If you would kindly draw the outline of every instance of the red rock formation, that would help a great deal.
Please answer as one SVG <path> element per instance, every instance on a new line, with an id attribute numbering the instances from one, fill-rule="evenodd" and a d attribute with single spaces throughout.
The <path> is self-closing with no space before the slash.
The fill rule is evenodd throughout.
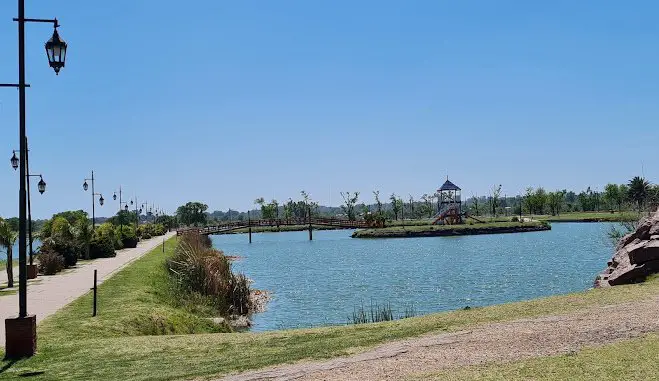
<path id="1" fill-rule="evenodd" d="M 607 263 L 608 267 L 595 279 L 595 287 L 602 287 L 633 283 L 641 281 L 649 275 L 659 272 L 659 210 L 652 217 L 648 218 L 641 222 L 635 231 L 623 237 L 616 246 L 616 252 L 612 259 Z"/>

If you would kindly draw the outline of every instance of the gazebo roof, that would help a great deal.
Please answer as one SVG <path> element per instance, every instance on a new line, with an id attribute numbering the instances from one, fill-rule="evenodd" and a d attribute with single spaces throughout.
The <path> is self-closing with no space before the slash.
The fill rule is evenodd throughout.
<path id="1" fill-rule="evenodd" d="M 457 191 L 461 190 L 461 189 L 450 181 L 447 178 L 446 182 L 442 185 L 438 191 Z"/>

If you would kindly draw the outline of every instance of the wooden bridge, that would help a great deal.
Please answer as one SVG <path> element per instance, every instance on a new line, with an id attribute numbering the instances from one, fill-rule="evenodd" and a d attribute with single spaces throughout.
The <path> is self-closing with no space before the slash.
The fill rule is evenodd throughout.
<path id="1" fill-rule="evenodd" d="M 177 229 L 177 236 L 187 232 L 197 232 L 204 235 L 227 233 L 236 230 L 248 228 L 250 234 L 252 227 L 273 227 L 298 225 L 308 225 L 311 232 L 311 225 L 322 226 L 333 226 L 339 228 L 353 229 L 360 228 L 368 228 L 369 224 L 363 220 L 355 220 L 353 221 L 345 219 L 318 217 L 313 217 L 310 219 L 264 219 L 241 221 L 228 221 L 217 225 L 202 227 L 190 227 Z"/>

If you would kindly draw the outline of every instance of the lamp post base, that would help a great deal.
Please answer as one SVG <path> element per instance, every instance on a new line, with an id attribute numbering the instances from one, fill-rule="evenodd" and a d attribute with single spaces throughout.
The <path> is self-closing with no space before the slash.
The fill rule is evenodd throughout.
<path id="1" fill-rule="evenodd" d="M 38 270 L 37 265 L 31 264 L 33 265 L 28 264 L 27 267 L 27 278 L 29 279 L 33 279 L 37 278 L 38 272 Z"/>
<path id="2" fill-rule="evenodd" d="M 5 319 L 5 331 L 6 335 L 5 356 L 7 358 L 20 358 L 33 356 L 36 352 L 36 342 L 37 338 L 36 333 L 36 315 L 29 315 L 25 317 L 18 317 Z"/>

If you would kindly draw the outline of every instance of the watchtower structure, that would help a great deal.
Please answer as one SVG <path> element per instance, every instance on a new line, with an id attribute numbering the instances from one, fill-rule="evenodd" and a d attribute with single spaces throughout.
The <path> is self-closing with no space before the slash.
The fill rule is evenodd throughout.
<path id="1" fill-rule="evenodd" d="M 447 179 L 443 185 L 437 190 L 439 198 L 439 215 L 441 216 L 445 223 L 453 224 L 462 222 L 461 188 L 460 188 L 449 180 L 447 175 Z"/>

